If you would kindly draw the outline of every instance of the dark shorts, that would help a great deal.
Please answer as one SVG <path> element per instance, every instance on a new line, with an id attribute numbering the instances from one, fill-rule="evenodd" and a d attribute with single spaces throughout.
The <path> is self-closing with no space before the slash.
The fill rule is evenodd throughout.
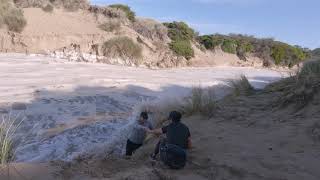
<path id="1" fill-rule="evenodd" d="M 136 144 L 132 142 L 128 139 L 127 141 L 126 148 L 126 155 L 128 156 L 132 156 L 132 155 L 136 150 L 142 146 L 142 144 Z"/>
<path id="2" fill-rule="evenodd" d="M 172 144 L 167 144 L 163 143 L 161 144 L 160 145 L 160 157 L 161 161 L 172 169 L 182 169 L 184 166 L 185 168 L 187 157 L 186 150 L 176 145 Z"/>

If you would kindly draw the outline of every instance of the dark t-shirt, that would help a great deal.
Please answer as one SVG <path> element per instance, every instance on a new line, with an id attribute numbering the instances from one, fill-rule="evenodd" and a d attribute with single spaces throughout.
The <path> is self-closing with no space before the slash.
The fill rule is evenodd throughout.
<path id="1" fill-rule="evenodd" d="M 176 145 L 184 149 L 187 149 L 188 147 L 188 139 L 191 135 L 190 134 L 189 128 L 181 122 L 175 123 L 174 122 L 162 128 L 163 135 L 164 134 L 166 134 L 167 138 L 167 143 Z"/>

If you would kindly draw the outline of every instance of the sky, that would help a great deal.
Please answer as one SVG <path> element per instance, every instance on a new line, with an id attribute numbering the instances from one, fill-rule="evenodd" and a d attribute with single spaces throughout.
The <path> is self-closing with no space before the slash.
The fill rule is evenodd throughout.
<path id="1" fill-rule="evenodd" d="M 155 19 L 162 22 L 179 21 L 183 21 L 187 23 L 201 34 L 213 34 L 218 33 L 227 34 L 232 33 L 252 35 L 258 37 L 273 38 L 280 41 L 286 42 L 293 45 L 298 45 L 312 49 L 320 47 L 320 0 L 91 0 L 91 4 L 105 5 L 117 3 L 127 4 L 136 12 L 137 16 L 151 18 Z"/>

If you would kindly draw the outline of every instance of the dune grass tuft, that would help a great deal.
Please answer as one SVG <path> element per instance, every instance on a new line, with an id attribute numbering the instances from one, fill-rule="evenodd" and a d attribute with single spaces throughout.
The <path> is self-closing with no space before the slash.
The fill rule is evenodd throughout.
<path id="1" fill-rule="evenodd" d="M 287 80 L 282 81 L 281 85 L 283 94 L 279 99 L 277 103 L 281 105 L 282 106 L 286 106 L 290 104 L 295 104 L 298 108 L 302 108 L 311 102 L 315 95 L 319 93 L 320 87 L 320 60 L 315 60 L 317 61 L 312 61 L 306 62 L 296 76 L 288 78 Z"/>
<path id="2" fill-rule="evenodd" d="M 3 165 L 9 163 L 13 156 L 12 146 L 13 144 L 13 139 L 16 133 L 17 128 L 19 127 L 22 122 L 23 122 L 24 118 L 22 120 L 18 121 L 19 117 L 19 113 L 18 115 L 13 117 L 11 114 L 10 112 L 8 115 L 3 115 L 1 120 L 0 127 L 0 165 Z"/>
<path id="3" fill-rule="evenodd" d="M 102 48 L 103 54 L 104 56 L 112 58 L 118 58 L 134 60 L 134 63 L 137 65 L 141 64 L 141 61 L 143 57 L 142 54 L 142 47 L 131 39 L 128 37 L 124 36 L 122 37 L 116 37 L 109 40 L 104 43 Z"/>
<path id="4" fill-rule="evenodd" d="M 42 7 L 42 10 L 45 12 L 52 13 L 54 11 L 54 7 L 50 4 L 46 4 L 48 5 Z"/>
<path id="5" fill-rule="evenodd" d="M 109 32 L 117 32 L 121 29 L 121 25 L 120 21 L 118 21 L 114 20 L 116 21 L 111 21 L 100 24 L 98 27 L 104 31 Z"/>
<path id="6" fill-rule="evenodd" d="M 235 80 L 231 80 L 230 79 L 229 84 L 232 89 L 232 93 L 234 96 L 251 95 L 254 90 L 254 89 L 250 83 L 246 76 L 242 75 L 240 78 L 240 79 Z"/>
<path id="7" fill-rule="evenodd" d="M 200 114 L 204 116 L 211 117 L 212 117 L 217 106 L 214 89 L 210 87 L 210 88 L 193 87 L 192 91 L 190 96 L 186 97 L 182 105 L 182 109 L 183 113 L 187 115 Z"/>
<path id="8" fill-rule="evenodd" d="M 25 18 L 24 17 L 23 12 L 22 10 L 17 8 L 13 5 L 11 1 L 5 0 L 0 0 L 0 27 L 4 25 L 6 25 L 9 31 L 12 31 L 20 33 L 23 30 L 27 23 Z"/>

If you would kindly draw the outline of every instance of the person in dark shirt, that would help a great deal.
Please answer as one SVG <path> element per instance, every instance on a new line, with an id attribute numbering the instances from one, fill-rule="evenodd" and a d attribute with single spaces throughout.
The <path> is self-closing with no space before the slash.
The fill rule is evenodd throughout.
<path id="1" fill-rule="evenodd" d="M 166 138 L 162 140 L 160 140 L 157 144 L 153 154 L 151 156 L 152 159 L 156 159 L 156 158 L 159 153 L 159 149 L 166 144 L 170 144 L 178 146 L 183 149 L 185 150 L 191 148 L 191 135 L 189 129 L 185 124 L 181 123 L 181 117 L 182 117 L 181 113 L 180 113 L 176 111 L 172 111 L 170 114 L 168 119 L 172 121 L 171 122 L 168 126 L 165 126 L 159 129 L 151 130 L 147 130 L 147 132 L 158 135 L 165 134 Z"/>

